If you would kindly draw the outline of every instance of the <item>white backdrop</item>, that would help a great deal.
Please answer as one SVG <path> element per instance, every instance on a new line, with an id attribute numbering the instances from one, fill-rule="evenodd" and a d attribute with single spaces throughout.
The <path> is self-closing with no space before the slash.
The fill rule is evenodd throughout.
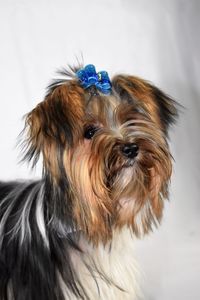
<path id="1" fill-rule="evenodd" d="M 185 106 L 185 110 L 181 115 L 177 126 L 171 134 L 171 147 L 175 160 L 171 191 L 171 201 L 167 203 L 163 222 L 161 227 L 151 235 L 140 241 L 136 241 L 136 255 L 144 275 L 143 284 L 145 300 L 200 300 L 200 193 L 200 133 L 200 88 L 199 84 L 200 72 L 200 20 L 200 0 L 168 0 L 164 1 L 154 0 L 70 0 L 0 0 L 0 161 L 0 179 L 22 178 L 40 176 L 40 167 L 34 173 L 27 170 L 27 166 L 21 166 L 17 164 L 18 150 L 15 145 L 17 135 L 21 131 L 23 124 L 21 117 L 43 99 L 45 88 L 55 73 L 56 69 L 69 63 L 74 64 L 76 54 L 79 58 L 83 52 L 84 63 L 94 63 L 98 69 L 106 69 L 110 75 L 120 72 L 131 73 L 145 78 L 153 82 L 167 92 Z"/>

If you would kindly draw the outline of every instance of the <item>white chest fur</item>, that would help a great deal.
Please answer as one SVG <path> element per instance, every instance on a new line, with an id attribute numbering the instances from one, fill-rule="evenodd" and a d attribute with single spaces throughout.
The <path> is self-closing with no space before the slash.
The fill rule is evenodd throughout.
<path id="1" fill-rule="evenodd" d="M 127 228 L 115 233 L 111 244 L 105 246 L 101 245 L 95 248 L 89 244 L 82 238 L 80 242 L 81 247 L 84 251 L 84 254 L 76 253 L 75 252 L 71 253 L 71 258 L 73 262 L 75 270 L 79 277 L 80 281 L 84 288 L 90 300 L 136 300 L 139 293 L 139 290 L 136 279 L 138 273 L 134 257 L 134 251 L 133 246 L 134 242 L 130 232 Z M 70 299 L 74 300 L 78 298 L 73 296 L 65 289 L 66 300 Z"/>

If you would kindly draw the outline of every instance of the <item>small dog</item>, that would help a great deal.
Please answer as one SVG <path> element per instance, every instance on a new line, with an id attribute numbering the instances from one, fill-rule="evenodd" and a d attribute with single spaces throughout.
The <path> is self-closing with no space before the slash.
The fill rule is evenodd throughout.
<path id="1" fill-rule="evenodd" d="M 41 153 L 43 158 L 43 175 L 41 180 L 33 181 L 0 183 L 0 300 L 61 300 L 72 299 L 135 300 L 138 292 L 135 263 L 133 257 L 134 235 L 139 237 L 148 232 L 161 221 L 164 199 L 168 199 L 168 187 L 172 170 L 172 160 L 167 141 L 169 124 L 173 124 L 177 116 L 177 103 L 156 87 L 144 80 L 133 76 L 117 75 L 111 81 L 106 71 L 96 73 L 94 65 L 87 65 L 60 71 L 65 78 L 51 83 L 44 101 L 38 104 L 26 117 L 24 132 L 26 136 L 23 144 L 24 158 L 35 166 Z"/>

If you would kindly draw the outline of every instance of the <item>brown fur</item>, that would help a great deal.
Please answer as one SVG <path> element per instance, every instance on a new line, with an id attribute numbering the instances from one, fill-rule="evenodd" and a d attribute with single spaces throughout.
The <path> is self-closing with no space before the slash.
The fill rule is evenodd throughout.
<path id="1" fill-rule="evenodd" d="M 44 167 L 50 174 L 57 185 L 61 175 L 58 157 L 60 146 L 63 150 L 61 158 L 71 188 L 73 217 L 78 228 L 84 232 L 91 241 L 96 244 L 100 241 L 107 242 L 112 236 L 112 229 L 129 225 L 137 236 L 146 233 L 161 220 L 164 203 L 164 199 L 168 198 L 168 186 L 172 169 L 171 158 L 166 137 L 167 128 L 172 119 L 176 114 L 176 109 L 173 101 L 158 89 L 147 82 L 136 77 L 120 75 L 113 78 L 113 92 L 111 96 L 99 95 L 91 96 L 89 92 L 83 90 L 78 81 L 74 80 L 69 81 L 57 87 L 27 116 L 26 122 L 28 129 L 28 140 L 29 146 L 36 155 L 43 153 Z M 133 162 L 124 157 L 120 148 L 127 143 L 136 143 L 140 150 Z M 84 128 L 89 125 L 98 126 L 98 130 L 91 140 L 84 139 Z M 166 118 L 162 120 L 162 114 Z"/>
<path id="2" fill-rule="evenodd" d="M 26 116 L 26 126 L 29 130 L 28 135 L 28 142 L 36 153 L 42 153 L 44 160 L 44 167 L 49 170 L 53 178 L 57 181 L 60 175 L 58 163 L 57 159 L 58 143 L 67 147 L 72 143 L 77 143 L 77 137 L 81 135 L 83 126 L 84 108 L 84 90 L 74 82 L 69 83 L 71 84 L 60 86 L 45 98 L 43 102 L 39 103 L 33 111 Z M 70 128 L 73 128 L 73 136 L 68 143 L 68 138 L 62 126 L 61 122 L 70 124 Z M 58 105 L 61 112 L 57 111 Z"/>

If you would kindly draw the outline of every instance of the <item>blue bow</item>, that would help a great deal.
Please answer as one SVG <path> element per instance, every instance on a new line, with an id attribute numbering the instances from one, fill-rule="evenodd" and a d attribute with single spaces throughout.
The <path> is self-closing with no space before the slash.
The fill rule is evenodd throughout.
<path id="1" fill-rule="evenodd" d="M 84 89 L 86 89 L 92 86 L 94 86 L 101 92 L 105 94 L 110 94 L 112 89 L 110 80 L 107 72 L 106 71 L 102 71 L 97 73 L 96 72 L 95 66 L 91 64 L 87 65 L 83 68 L 77 71 L 76 74 L 80 82 Z"/>

